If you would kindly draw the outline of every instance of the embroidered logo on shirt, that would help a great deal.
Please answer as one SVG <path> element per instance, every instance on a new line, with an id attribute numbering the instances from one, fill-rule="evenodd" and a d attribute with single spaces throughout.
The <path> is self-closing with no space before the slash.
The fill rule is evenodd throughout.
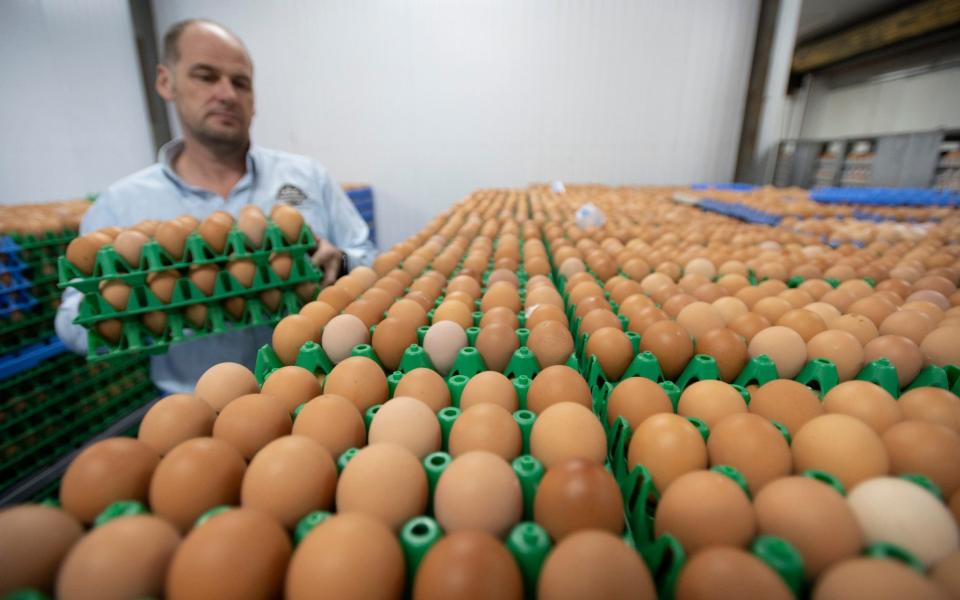
<path id="1" fill-rule="evenodd" d="M 286 204 L 294 206 L 299 206 L 306 200 L 307 196 L 301 189 L 291 184 L 284 184 L 279 189 L 276 196 L 277 201 Z"/>

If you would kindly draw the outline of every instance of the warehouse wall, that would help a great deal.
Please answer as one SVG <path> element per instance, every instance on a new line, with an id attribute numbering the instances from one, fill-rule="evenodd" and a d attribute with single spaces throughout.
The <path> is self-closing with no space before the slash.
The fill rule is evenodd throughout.
<path id="1" fill-rule="evenodd" d="M 551 180 L 656 183 L 732 179 L 758 11 L 757 0 L 712 0 L 660 1 L 609 0 L 600 4 L 580 0 L 350 1 L 281 0 L 275 1 L 164 0 L 154 2 L 159 34 L 174 21 L 190 17 L 210 17 L 234 29 L 247 43 L 256 64 L 257 116 L 253 130 L 256 143 L 317 157 L 340 181 L 366 181 L 375 185 L 381 243 L 388 245 L 416 231 L 429 217 L 477 187 Z"/>
<path id="2" fill-rule="evenodd" d="M 0 146 L 0 204 L 33 203 L 80 196 L 100 190 L 116 179 L 151 163 L 154 159 L 127 0 L 5 0 L 0 5 L 0 125 L 4 142 Z"/>
<path id="3" fill-rule="evenodd" d="M 960 65 L 907 77 L 862 83 L 840 87 L 830 87 L 829 81 L 815 85 L 807 102 L 800 136 L 806 138 L 822 138 L 892 133 L 941 128 L 960 128 Z"/>

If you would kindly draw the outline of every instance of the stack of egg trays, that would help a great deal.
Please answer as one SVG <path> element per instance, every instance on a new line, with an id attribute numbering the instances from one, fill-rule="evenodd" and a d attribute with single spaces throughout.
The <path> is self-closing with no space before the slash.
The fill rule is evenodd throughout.
<path id="1" fill-rule="evenodd" d="M 36 305 L 36 301 L 30 293 L 31 283 L 25 273 L 28 267 L 21 257 L 19 245 L 10 237 L 1 237 L 0 242 L 0 321 L 5 322 L 14 321 L 19 313 L 26 311 Z"/>
<path id="2" fill-rule="evenodd" d="M 82 446 L 88 439 L 104 430 L 118 418 L 156 398 L 158 392 L 149 378 L 149 364 L 145 359 L 136 357 L 121 357 L 116 360 L 88 365 L 84 357 L 64 354 L 0 383 L 0 446 L 0 492 Z"/>
<path id="3" fill-rule="evenodd" d="M 187 237 L 182 259 L 177 261 L 154 240 L 143 246 L 140 265 L 129 265 L 108 243 L 98 251 L 92 275 L 86 277 L 62 255 L 58 264 L 60 288 L 74 287 L 84 294 L 75 322 L 88 328 L 88 360 L 98 360 L 117 355 L 143 352 L 162 353 L 171 344 L 226 331 L 228 327 L 239 328 L 275 324 L 283 315 L 297 313 L 301 303 L 293 288 L 300 284 L 319 281 L 321 274 L 310 262 L 308 251 L 317 244 L 310 229 L 305 223 L 296 242 L 288 243 L 275 223 L 269 221 L 265 232 L 262 247 L 254 249 L 248 238 L 235 227 L 229 232 L 223 253 L 214 251 L 196 231 Z M 185 276 L 178 280 L 170 303 L 161 302 L 149 289 L 147 281 L 149 274 L 172 270 L 185 271 L 194 265 L 222 265 L 232 260 L 251 260 L 257 265 L 253 285 L 244 288 L 226 269 L 218 273 L 213 293 L 207 297 Z M 132 288 L 127 309 L 120 311 L 115 309 L 98 293 L 101 281 L 122 281 Z M 108 319 L 120 319 L 123 325 L 121 339 L 114 345 L 95 332 L 94 324 Z M 155 336 L 141 323 L 140 316 L 153 311 L 164 311 L 168 317 L 165 332 Z M 294 261 L 288 280 L 281 279 L 270 267 L 269 258 L 275 253 L 289 254 Z M 203 328 L 195 328 L 184 318 L 183 309 L 194 304 L 206 304 L 209 310 Z M 260 292 L 279 288 L 284 291 L 278 311 L 272 312 L 259 300 Z M 222 300 L 239 296 L 246 300 L 244 314 L 238 319 L 231 318 L 222 305 Z"/>

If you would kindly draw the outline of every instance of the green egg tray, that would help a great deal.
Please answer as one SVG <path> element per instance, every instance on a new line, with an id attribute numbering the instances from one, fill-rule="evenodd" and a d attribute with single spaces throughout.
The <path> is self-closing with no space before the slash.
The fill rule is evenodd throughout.
<path id="1" fill-rule="evenodd" d="M 86 275 L 80 271 L 63 256 L 58 261 L 59 284 L 60 288 L 73 287 L 86 294 L 99 292 L 100 281 L 119 280 L 132 287 L 145 285 L 149 273 L 171 270 L 185 270 L 194 265 L 219 264 L 234 260 L 251 260 L 260 265 L 267 263 L 272 253 L 284 253 L 296 258 L 303 255 L 310 249 L 316 246 L 316 241 L 309 227 L 304 223 L 296 243 L 287 243 L 278 226 L 271 221 L 267 225 L 261 247 L 256 249 L 246 236 L 235 227 L 228 234 L 224 250 L 217 253 L 196 231 L 188 235 L 182 257 L 177 260 L 152 239 L 143 246 L 139 265 L 129 265 L 109 243 L 98 250 L 92 274 Z"/>

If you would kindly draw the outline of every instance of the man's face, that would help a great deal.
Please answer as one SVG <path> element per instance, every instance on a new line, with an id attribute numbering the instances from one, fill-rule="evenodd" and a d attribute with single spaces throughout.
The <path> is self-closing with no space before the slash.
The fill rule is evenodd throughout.
<path id="1" fill-rule="evenodd" d="M 254 112 L 254 97 L 252 83 L 252 65 L 242 45 L 218 27 L 202 23 L 196 23 L 187 27 L 179 39 L 179 59 L 175 65 L 158 65 L 157 92 L 166 100 L 174 102 L 183 129 L 204 144 L 233 148 L 246 145 L 249 140 L 249 130 Z"/>

